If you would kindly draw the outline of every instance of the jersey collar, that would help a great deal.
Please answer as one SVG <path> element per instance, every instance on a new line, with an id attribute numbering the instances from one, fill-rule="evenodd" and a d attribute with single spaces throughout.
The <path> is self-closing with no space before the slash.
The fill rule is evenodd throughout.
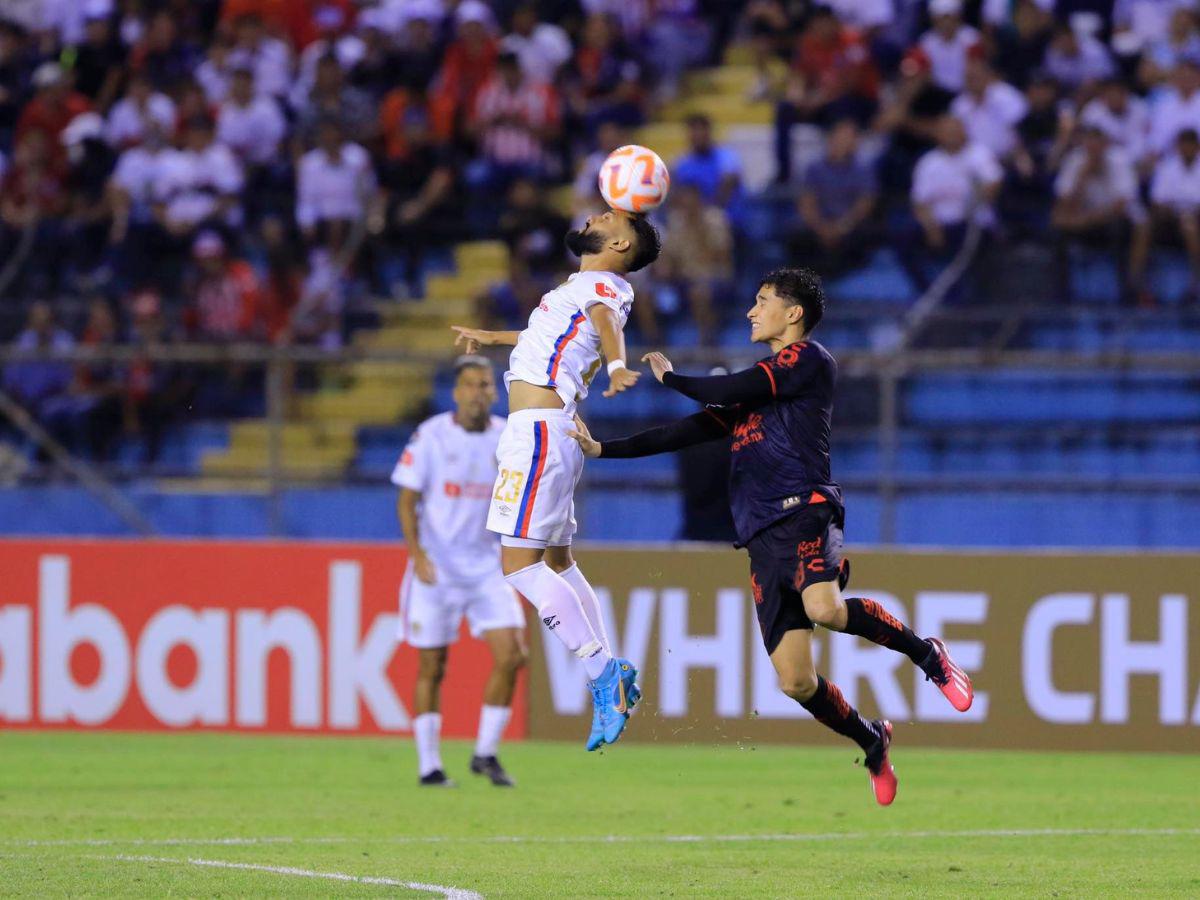
<path id="1" fill-rule="evenodd" d="M 623 276 L 611 271 L 603 270 L 591 270 L 585 274 L 596 275 L 603 275 L 611 278 L 628 288 L 629 284 L 628 280 Z M 586 273 L 579 272 L 571 274 L 568 278 L 568 282 L 574 281 L 579 276 Z"/>

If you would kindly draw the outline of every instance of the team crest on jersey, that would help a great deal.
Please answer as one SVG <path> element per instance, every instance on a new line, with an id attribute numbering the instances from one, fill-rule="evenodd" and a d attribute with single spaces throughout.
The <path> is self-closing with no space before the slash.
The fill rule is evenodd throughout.
<path id="1" fill-rule="evenodd" d="M 763 415 L 756 413 L 752 413 L 735 425 L 733 431 L 734 441 L 731 448 L 732 452 L 737 452 L 752 444 L 764 440 L 765 436 L 762 429 Z"/>
<path id="2" fill-rule="evenodd" d="M 408 466 L 412 466 L 414 462 L 412 452 L 406 449 L 401 456 L 401 465 Z"/>

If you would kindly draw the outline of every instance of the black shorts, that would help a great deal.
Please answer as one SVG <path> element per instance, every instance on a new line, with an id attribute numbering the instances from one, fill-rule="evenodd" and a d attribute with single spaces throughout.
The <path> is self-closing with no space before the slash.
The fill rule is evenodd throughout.
<path id="1" fill-rule="evenodd" d="M 801 595 L 804 589 L 813 584 L 838 580 L 844 569 L 843 534 L 837 508 L 828 502 L 808 505 L 755 535 L 746 545 L 750 556 L 751 584 L 756 611 L 764 644 L 769 655 L 774 651 L 787 631 L 794 629 L 813 629 L 813 624 L 804 609 Z"/>

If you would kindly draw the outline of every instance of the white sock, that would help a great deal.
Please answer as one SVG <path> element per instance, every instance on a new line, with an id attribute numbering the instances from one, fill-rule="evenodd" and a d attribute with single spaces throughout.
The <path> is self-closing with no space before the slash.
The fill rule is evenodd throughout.
<path id="1" fill-rule="evenodd" d="M 495 756 L 503 733 L 511 717 L 511 709 L 507 707 L 484 705 L 481 711 L 475 754 L 482 757 Z"/>
<path id="2" fill-rule="evenodd" d="M 589 680 L 594 680 L 602 674 L 612 657 L 596 635 L 584 612 L 579 598 L 570 584 L 541 561 L 504 577 L 508 583 L 535 606 L 545 626 L 570 650 L 582 659 Z"/>
<path id="3" fill-rule="evenodd" d="M 442 768 L 442 763 L 440 755 L 440 733 L 442 718 L 441 713 L 425 713 L 414 717 L 413 722 L 413 730 L 418 756 L 419 774 L 423 777 L 433 771 Z"/>
<path id="4" fill-rule="evenodd" d="M 612 646 L 608 638 L 600 604 L 594 590 L 584 576 L 575 562 L 571 567 L 559 574 L 572 588 L 581 602 L 581 606 L 591 626 L 594 633 L 603 646 L 606 652 L 612 655 Z"/>

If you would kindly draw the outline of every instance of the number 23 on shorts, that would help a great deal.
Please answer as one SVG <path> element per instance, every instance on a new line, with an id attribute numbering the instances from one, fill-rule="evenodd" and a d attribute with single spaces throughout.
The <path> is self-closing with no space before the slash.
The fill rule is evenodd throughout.
<path id="1" fill-rule="evenodd" d="M 524 483 L 525 475 L 523 471 L 500 469 L 499 477 L 494 495 L 495 500 L 505 503 L 514 503 L 518 501 Z"/>

